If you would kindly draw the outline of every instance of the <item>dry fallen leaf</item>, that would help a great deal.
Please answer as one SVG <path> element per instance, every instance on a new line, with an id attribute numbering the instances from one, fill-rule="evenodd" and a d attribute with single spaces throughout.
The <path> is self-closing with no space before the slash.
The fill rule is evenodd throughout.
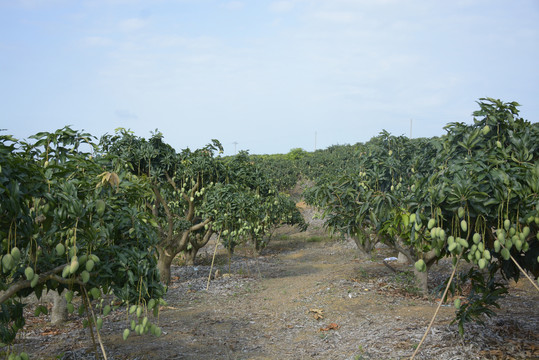
<path id="1" fill-rule="evenodd" d="M 319 331 L 323 331 L 336 330 L 340 328 L 340 326 L 335 323 L 330 323 L 327 327 L 323 328 L 320 328 Z"/>
<path id="2" fill-rule="evenodd" d="M 313 313 L 313 317 L 317 320 L 322 319 L 324 318 L 323 311 L 322 309 L 318 309 L 312 308 L 314 309 L 309 309 L 309 313 Z"/>

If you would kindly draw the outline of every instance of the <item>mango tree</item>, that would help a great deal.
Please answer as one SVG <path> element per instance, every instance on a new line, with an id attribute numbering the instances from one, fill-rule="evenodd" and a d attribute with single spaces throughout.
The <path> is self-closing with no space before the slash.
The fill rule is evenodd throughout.
<path id="1" fill-rule="evenodd" d="M 93 313 L 91 299 L 100 299 L 104 294 L 112 293 L 124 303 L 144 305 L 150 302 L 155 305 L 163 293 L 156 268 L 156 259 L 151 249 L 155 241 L 155 230 L 140 201 L 140 194 L 150 190 L 138 178 L 114 167 L 110 157 L 95 153 L 96 145 L 90 135 L 77 132 L 67 127 L 52 133 L 40 133 L 33 136 L 34 143 L 25 143 L 8 136 L 0 136 L 0 231 L 2 263 L 0 282 L 2 311 L 0 335 L 2 343 L 10 344 L 24 324 L 22 297 L 35 294 L 39 299 L 43 292 L 53 290 L 61 292 L 67 288 L 68 311 L 73 311 L 72 295 L 81 295 L 83 301 L 79 311 Z M 138 317 L 139 334 L 151 330 L 155 333 L 157 328 L 146 319 L 142 328 L 142 317 Z M 101 326 L 101 315 L 90 317 L 90 322 Z M 111 305 L 100 303 L 100 310 L 107 314 Z M 46 311 L 42 306 L 37 311 Z"/>
<path id="2" fill-rule="evenodd" d="M 365 144 L 358 157 L 358 166 L 339 179 L 319 184 L 309 194 L 312 202 L 324 207 L 328 225 L 353 234 L 372 228 L 375 232 L 374 239 L 379 240 L 398 250 L 415 262 L 415 270 L 423 290 L 427 290 L 426 271 L 431 263 L 450 255 L 455 263 L 461 258 L 475 265 L 463 278 L 472 280 L 474 288 L 468 301 L 459 306 L 458 316 L 461 328 L 464 322 L 483 313 L 492 314 L 491 307 L 506 290 L 505 286 L 496 282 L 494 276 L 499 270 L 507 278 L 519 279 L 518 266 L 536 276 L 538 272 L 538 241 L 537 236 L 539 171 L 538 126 L 519 118 L 517 104 L 487 98 L 479 100 L 480 110 L 475 112 L 474 124 L 453 123 L 446 126 L 447 134 L 440 138 L 410 140 L 383 135 Z"/>
<path id="3" fill-rule="evenodd" d="M 506 290 L 506 285 L 495 281 L 495 274 L 501 271 L 504 277 L 518 280 L 521 274 L 518 266 L 536 277 L 539 275 L 539 240 L 538 236 L 539 218 L 539 127 L 537 123 L 533 124 L 518 117 L 518 102 L 505 103 L 499 100 L 487 98 L 479 100 L 480 110 L 474 112 L 474 124 L 451 123 L 447 126 L 448 134 L 444 137 L 443 148 L 439 155 L 439 172 L 432 181 L 440 185 L 445 196 L 433 209 L 430 222 L 435 225 L 431 230 L 441 253 L 445 252 L 476 265 L 463 277 L 471 280 L 473 289 L 469 299 L 458 307 L 458 318 L 461 331 L 465 321 L 476 319 L 482 314 L 493 315 L 491 308 Z M 436 235 L 443 231 L 448 235 L 443 241 Z"/>
<path id="4" fill-rule="evenodd" d="M 436 153 L 436 140 L 418 139 L 410 140 L 404 137 L 395 137 L 384 131 L 381 135 L 358 147 L 355 164 L 333 178 L 322 178 L 317 185 L 305 193 L 308 202 L 321 208 L 328 228 L 351 237 L 357 244 L 361 256 L 366 257 L 378 242 L 382 242 L 405 255 L 411 263 L 422 259 L 429 266 L 435 259 L 435 254 L 427 248 L 415 245 L 424 235 L 418 225 L 410 226 L 416 222 L 416 214 L 412 215 L 412 208 L 415 213 L 417 204 L 408 200 L 411 194 L 423 188 L 415 185 L 430 169 L 430 162 L 423 159 L 431 159 Z M 423 273 L 416 271 L 421 289 L 426 292 L 426 278 Z"/>
<path id="5" fill-rule="evenodd" d="M 138 176 L 143 177 L 148 181 L 151 189 L 151 194 L 145 198 L 147 210 L 154 216 L 158 229 L 158 239 L 157 248 L 159 255 L 158 265 L 161 281 L 165 284 L 170 283 L 170 269 L 173 259 L 181 252 L 186 250 L 190 244 L 197 250 L 208 240 L 212 233 L 211 217 L 201 218 L 197 212 L 202 203 L 207 191 L 213 186 L 213 182 L 219 179 L 222 167 L 219 161 L 214 156 L 216 151 L 222 151 L 221 145 L 215 140 L 209 145 L 201 149 L 193 151 L 186 149 L 179 153 L 163 141 L 163 135 L 156 131 L 149 140 L 135 136 L 129 131 L 120 129 L 117 135 L 102 137 L 101 144 L 104 150 L 117 155 L 126 169 Z"/>
<path id="6" fill-rule="evenodd" d="M 274 174 L 266 167 L 251 159 L 246 152 L 241 152 L 237 155 L 224 160 L 226 171 L 225 182 L 235 190 L 227 193 L 227 199 L 223 205 L 223 212 L 215 215 L 215 226 L 219 229 L 223 229 L 222 240 L 228 250 L 232 253 L 235 246 L 240 243 L 250 241 L 258 254 L 269 243 L 272 232 L 279 226 L 285 224 L 298 225 L 300 230 L 305 230 L 306 225 L 302 216 L 290 196 L 279 192 L 277 184 L 274 180 Z"/>

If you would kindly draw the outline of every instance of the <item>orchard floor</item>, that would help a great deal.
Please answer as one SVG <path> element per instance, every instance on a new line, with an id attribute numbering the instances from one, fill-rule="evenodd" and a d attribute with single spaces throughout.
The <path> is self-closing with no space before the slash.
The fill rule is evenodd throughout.
<path id="1" fill-rule="evenodd" d="M 418 296 L 411 282 L 411 265 L 401 265 L 391 261 L 392 266 L 400 271 L 397 275 L 382 263 L 384 258 L 397 255 L 385 248 L 379 248 L 371 258 L 359 260 L 353 243 L 302 234 L 289 234 L 273 240 L 261 256 L 256 257 L 240 248 L 230 262 L 224 251 L 218 251 L 215 268 L 223 275 L 212 281 L 206 290 L 213 248 L 211 244 L 199 258 L 199 266 L 174 267 L 172 284 L 166 296 L 167 305 L 162 308 L 159 320 L 163 333 L 161 337 L 132 335 L 124 342 L 121 331 L 128 326 L 125 309 L 114 311 L 106 317 L 101 336 L 109 359 L 402 359 L 410 357 L 420 341 L 436 308 L 435 295 L 428 298 Z M 503 306 L 495 318 L 485 320 L 485 326 L 470 324 L 463 339 L 459 336 L 456 325 L 450 325 L 455 309 L 447 304 L 442 307 L 416 359 L 539 359 L 539 293 L 524 279 L 511 287 L 510 294 L 501 302 Z M 28 327 L 18 341 L 17 347 L 30 353 L 33 359 L 94 359 L 94 354 L 89 329 L 83 329 L 79 318 L 71 314 L 70 321 L 62 327 L 54 328 L 47 324 L 44 316 L 28 320 Z M 430 277 L 435 286 L 450 274 L 451 267 L 446 263 L 435 266 Z"/>

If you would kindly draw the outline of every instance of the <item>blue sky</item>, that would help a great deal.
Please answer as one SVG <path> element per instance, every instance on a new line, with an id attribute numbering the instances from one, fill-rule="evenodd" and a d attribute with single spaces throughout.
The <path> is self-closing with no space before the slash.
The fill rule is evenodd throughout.
<path id="1" fill-rule="evenodd" d="M 215 137 L 223 143 L 227 155 L 244 148 L 254 153 L 285 153 L 298 146 L 312 152 L 316 143 L 318 149 L 337 144 L 365 142 L 384 129 L 396 135 L 409 135 L 413 118 L 413 137 L 441 136 L 448 122 L 471 122 L 478 98 L 487 96 L 522 103 L 521 116 L 533 122 L 539 122 L 539 0 L 444 0 L 286 0 L 282 1 L 174 0 L 0 0 L 0 128 L 21 139 L 40 131 L 52 131 L 69 124 L 98 136 L 120 127 L 129 128 L 138 135 L 146 137 L 157 128 L 165 135 L 165 140 L 178 149 L 202 147 Z"/>

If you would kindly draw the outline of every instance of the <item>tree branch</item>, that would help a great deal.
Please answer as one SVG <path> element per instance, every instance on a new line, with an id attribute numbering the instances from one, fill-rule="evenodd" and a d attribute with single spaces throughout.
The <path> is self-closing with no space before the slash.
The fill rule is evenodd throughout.
<path id="1" fill-rule="evenodd" d="M 45 273 L 34 276 L 39 276 L 38 280 L 38 284 L 43 283 L 51 279 L 63 284 L 70 285 L 76 283 L 83 284 L 78 278 L 74 278 L 66 279 L 62 277 L 57 275 L 57 274 L 62 272 L 64 268 L 68 264 L 64 264 L 53 269 Z M 12 284 L 5 292 L 0 295 L 0 305 L 6 301 L 14 295 L 23 289 L 31 287 L 31 280 L 21 280 L 17 282 Z"/>
<path id="2" fill-rule="evenodd" d="M 164 172 L 168 183 L 173 187 L 176 192 L 177 190 L 177 188 L 175 183 L 169 175 L 168 172 L 164 171 L 166 172 Z"/>

